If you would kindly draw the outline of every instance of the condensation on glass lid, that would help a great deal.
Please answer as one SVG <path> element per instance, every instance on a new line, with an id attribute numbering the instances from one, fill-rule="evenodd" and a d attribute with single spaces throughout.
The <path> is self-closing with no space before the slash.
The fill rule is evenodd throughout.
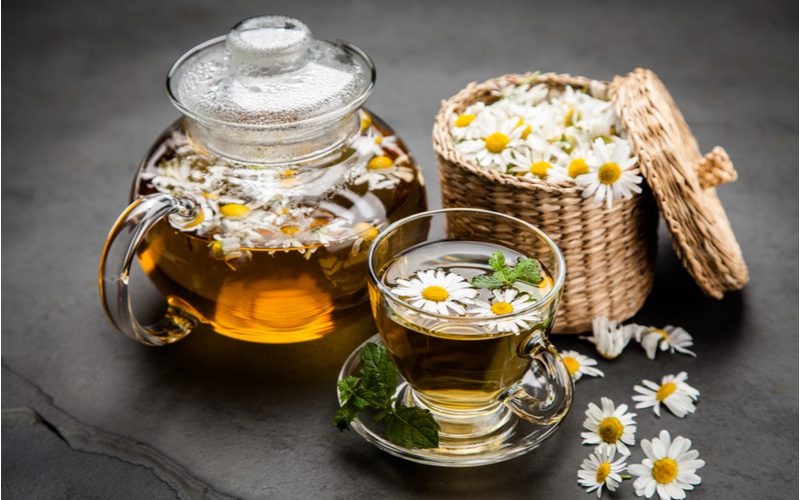
<path id="1" fill-rule="evenodd" d="M 293 122 L 323 116 L 362 102 L 370 91 L 373 78 L 373 65 L 364 54 L 348 45 L 312 39 L 307 27 L 297 20 L 275 16 L 268 16 L 243 21 L 224 38 L 215 39 L 192 50 L 173 67 L 169 83 L 173 96 L 182 107 L 198 117 L 235 124 L 269 125 Z"/>

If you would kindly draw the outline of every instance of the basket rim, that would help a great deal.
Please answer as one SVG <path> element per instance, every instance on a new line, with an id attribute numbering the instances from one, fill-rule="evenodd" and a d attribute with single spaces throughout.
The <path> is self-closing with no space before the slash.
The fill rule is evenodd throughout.
<path id="1" fill-rule="evenodd" d="M 440 109 L 435 118 L 433 130 L 433 147 L 438 159 L 457 166 L 490 181 L 529 191 L 542 191 L 572 195 L 580 197 L 585 188 L 566 181 L 550 182 L 540 179 L 530 179 L 483 168 L 466 158 L 454 148 L 455 142 L 450 132 L 449 119 L 455 109 L 468 106 L 478 101 L 477 96 L 480 91 L 496 91 L 510 85 L 518 85 L 524 82 L 543 83 L 552 86 L 562 86 L 585 87 L 597 81 L 608 87 L 609 82 L 563 73 L 552 73 L 526 72 L 528 73 L 511 73 L 491 78 L 479 83 L 475 81 L 471 82 L 450 98 L 441 101 Z M 642 176 L 638 161 L 630 172 Z M 639 197 L 642 193 L 634 193 L 633 199 Z"/>

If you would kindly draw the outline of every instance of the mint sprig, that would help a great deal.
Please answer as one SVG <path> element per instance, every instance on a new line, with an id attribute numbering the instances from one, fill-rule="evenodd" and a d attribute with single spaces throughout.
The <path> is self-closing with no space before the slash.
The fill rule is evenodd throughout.
<path id="1" fill-rule="evenodd" d="M 421 408 L 396 405 L 394 393 L 397 382 L 398 370 L 383 344 L 367 343 L 361 353 L 361 366 L 359 376 L 348 376 L 339 381 L 338 385 L 341 407 L 333 418 L 333 425 L 341 430 L 347 429 L 352 421 L 365 409 L 375 410 L 374 420 L 383 424 L 385 436 L 389 441 L 407 448 L 434 448 L 438 446 L 438 432 L 440 428 L 429 411 Z"/>
<path id="2" fill-rule="evenodd" d="M 488 262 L 494 272 L 472 277 L 471 284 L 477 288 L 495 289 L 507 286 L 518 286 L 520 283 L 528 285 L 537 285 L 543 280 L 541 265 L 537 260 L 525 257 L 519 257 L 515 265 L 511 266 L 506 264 L 505 255 L 500 250 L 491 255 Z"/>

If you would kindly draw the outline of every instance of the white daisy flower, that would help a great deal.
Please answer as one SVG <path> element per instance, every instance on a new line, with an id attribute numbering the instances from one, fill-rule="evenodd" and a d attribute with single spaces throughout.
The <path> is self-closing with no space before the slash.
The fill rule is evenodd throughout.
<path id="1" fill-rule="evenodd" d="M 462 114 L 454 114 L 451 118 L 450 127 L 450 131 L 453 138 L 458 141 L 471 140 L 479 139 L 481 134 L 481 127 L 478 126 L 481 120 L 477 120 L 485 106 L 481 101 L 466 108 Z"/>
<path id="2" fill-rule="evenodd" d="M 630 199 L 634 193 L 641 193 L 641 187 L 642 177 L 629 171 L 638 161 L 638 156 L 631 156 L 630 145 L 624 140 L 614 141 L 608 145 L 601 139 L 596 139 L 592 146 L 592 153 L 588 161 L 592 168 L 590 173 L 578 176 L 574 181 L 579 185 L 586 186 L 581 195 L 585 198 L 593 196 L 595 203 L 600 204 L 605 200 L 608 209 L 612 208 L 614 200 L 623 199 Z"/>
<path id="3" fill-rule="evenodd" d="M 594 367 L 597 365 L 597 361 L 572 350 L 568 350 L 560 352 L 560 356 L 574 382 L 578 381 L 583 375 L 595 377 L 605 377 L 602 371 Z"/>
<path id="4" fill-rule="evenodd" d="M 665 351 L 669 350 L 672 353 L 678 352 L 696 357 L 696 354 L 687 348 L 693 346 L 693 340 L 691 335 L 687 331 L 682 328 L 669 325 L 662 329 L 651 327 L 637 326 L 635 333 L 636 340 L 640 342 L 650 360 L 654 359 L 657 350 Z"/>
<path id="5" fill-rule="evenodd" d="M 611 399 L 605 397 L 601 399 L 601 408 L 590 402 L 585 413 L 586 417 L 582 426 L 589 431 L 580 433 L 583 439 L 582 444 L 589 444 L 596 445 L 604 443 L 614 447 L 623 455 L 629 455 L 630 451 L 626 445 L 635 445 L 635 433 L 637 428 L 634 418 L 636 414 L 627 412 L 629 406 L 622 404 L 616 407 Z"/>
<path id="6" fill-rule="evenodd" d="M 705 461 L 699 458 L 699 453 L 695 450 L 690 450 L 692 442 L 688 439 L 678 435 L 673 441 L 668 431 L 662 430 L 657 438 L 641 441 L 641 447 L 647 457 L 639 464 L 633 464 L 628 467 L 629 472 L 634 476 L 638 476 L 633 483 L 637 496 L 651 498 L 656 492 L 661 500 L 682 499 L 686 497 L 685 491 L 692 490 L 701 483 L 701 477 L 695 472 L 705 465 Z"/>
<path id="7" fill-rule="evenodd" d="M 619 325 L 615 322 L 602 317 L 597 317 L 592 321 L 593 329 L 593 336 L 586 338 L 595 345 L 598 352 L 606 359 L 615 359 L 626 347 L 633 335 L 633 330 Z"/>
<path id="8" fill-rule="evenodd" d="M 524 128 L 518 126 L 520 118 L 513 118 L 498 109 L 494 109 L 490 112 L 482 113 L 481 119 L 477 125 L 480 129 L 480 138 L 473 140 L 467 140 L 456 144 L 456 150 L 468 158 L 473 160 L 480 166 L 490 169 L 505 171 L 511 160 L 512 151 L 524 144 L 521 138 Z"/>
<path id="9" fill-rule="evenodd" d="M 371 191 L 386 189 L 392 189 L 398 184 L 402 182 L 410 182 L 415 178 L 416 174 L 414 170 L 404 164 L 407 160 L 407 156 L 404 155 L 394 159 L 384 154 L 372 158 L 364 165 L 359 168 L 353 170 L 351 177 L 354 184 L 358 185 L 368 183 L 368 189 Z"/>
<path id="10" fill-rule="evenodd" d="M 506 99 L 517 104 L 528 106 L 535 106 L 548 97 L 549 89 L 547 85 L 543 84 L 539 84 L 532 87 L 527 83 L 522 85 L 510 85 L 500 89 L 497 93 L 502 99 Z"/>
<path id="11" fill-rule="evenodd" d="M 392 288 L 392 293 L 402 298 L 415 307 L 433 313 L 447 315 L 451 311 L 460 315 L 466 312 L 465 306 L 473 303 L 472 299 L 477 296 L 477 292 L 464 277 L 458 274 L 441 270 L 425 270 L 417 273 L 410 279 L 397 279 L 398 286 Z"/>
<path id="12" fill-rule="evenodd" d="M 505 290 L 491 290 L 494 296 L 491 302 L 475 301 L 475 307 L 467 310 L 467 314 L 473 314 L 480 317 L 490 317 L 514 313 L 532 304 L 531 297 L 527 294 L 519 292 L 512 288 Z M 509 318 L 487 322 L 487 331 L 510 332 L 517 334 L 522 330 L 529 328 L 532 322 L 538 321 L 539 315 L 535 312 L 519 315 Z"/>
<path id="13" fill-rule="evenodd" d="M 551 162 L 554 156 L 553 152 L 546 150 L 522 149 L 524 150 L 514 152 L 511 161 L 512 166 L 509 172 L 528 179 L 532 179 L 536 178 L 552 182 L 567 181 L 568 177 L 562 166 Z M 548 146 L 549 150 L 554 149 Z"/>
<path id="14" fill-rule="evenodd" d="M 643 380 L 641 385 L 635 385 L 634 389 L 638 394 L 631 398 L 638 403 L 634 406 L 638 409 L 653 407 L 654 413 L 660 417 L 660 404 L 662 403 L 674 414 L 681 419 L 689 413 L 694 413 L 695 409 L 694 403 L 699 398 L 700 392 L 686 383 L 688 376 L 686 372 L 681 372 L 676 375 L 667 375 L 662 378 L 660 385 L 648 380 Z"/>
<path id="15" fill-rule="evenodd" d="M 598 499 L 602 494 L 602 489 L 604 485 L 610 491 L 614 492 L 621 483 L 623 479 L 621 475 L 625 470 L 627 466 L 625 462 L 626 456 L 622 456 L 614 461 L 616 451 L 614 447 L 606 445 L 599 445 L 583 462 L 580 469 L 577 473 L 578 477 L 578 482 L 582 487 L 586 488 L 586 492 L 590 493 L 596 490 Z"/>

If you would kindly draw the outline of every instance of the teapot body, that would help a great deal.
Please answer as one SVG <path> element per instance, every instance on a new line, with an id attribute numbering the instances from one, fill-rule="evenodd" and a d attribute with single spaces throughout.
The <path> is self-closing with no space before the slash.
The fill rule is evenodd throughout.
<path id="1" fill-rule="evenodd" d="M 181 119 L 165 131 L 142 162 L 133 185 L 131 201 L 161 193 L 178 197 L 195 206 L 195 215 L 188 221 L 164 216 L 145 233 L 137 251 L 142 268 L 179 316 L 209 325 L 215 332 L 242 340 L 269 343 L 290 343 L 316 339 L 333 331 L 338 319 L 348 316 L 348 310 L 366 300 L 367 254 L 371 242 L 384 225 L 427 208 L 422 174 L 403 143 L 382 120 L 362 109 L 355 117 L 361 121 L 354 136 L 322 156 L 295 163 L 261 165 L 244 163 L 217 156 L 192 138 L 189 120 Z"/>

